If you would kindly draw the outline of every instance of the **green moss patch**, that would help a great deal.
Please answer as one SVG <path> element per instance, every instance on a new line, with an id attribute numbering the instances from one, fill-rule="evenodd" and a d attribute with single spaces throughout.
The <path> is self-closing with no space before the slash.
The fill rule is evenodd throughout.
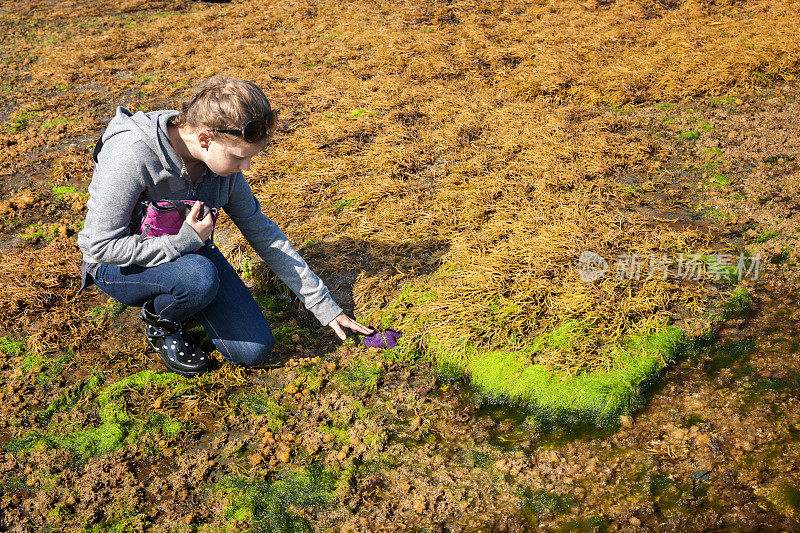
<path id="1" fill-rule="evenodd" d="M 71 451 L 81 457 L 100 456 L 137 440 L 142 434 L 149 433 L 166 436 L 174 436 L 183 428 L 183 424 L 160 413 L 154 412 L 143 415 L 132 414 L 128 410 L 125 395 L 134 392 L 143 392 L 154 388 L 167 389 L 174 398 L 194 389 L 195 385 L 192 381 L 175 374 L 154 372 L 147 370 L 132 375 L 113 383 L 104 385 L 102 377 L 95 376 L 68 389 L 49 404 L 38 416 L 50 419 L 55 413 L 69 410 L 88 397 L 94 397 L 94 401 L 79 409 L 90 411 L 89 415 L 97 420 L 96 424 L 77 425 L 73 420 L 49 427 L 45 433 L 33 432 L 7 444 L 4 450 L 17 454 L 29 451 L 39 444 L 50 448 L 60 447 Z"/>
<path id="2" fill-rule="evenodd" d="M 775 230 L 767 231 L 760 234 L 754 238 L 753 242 L 758 243 L 764 243 L 780 235 L 782 231 Z"/>
<path id="3" fill-rule="evenodd" d="M 47 384 L 51 383 L 53 379 L 62 373 L 65 364 L 70 361 L 73 357 L 72 353 L 67 352 L 50 357 L 42 356 L 26 355 L 23 360 L 22 364 L 22 368 L 25 373 L 36 372 L 36 382 L 42 384 Z"/>
<path id="4" fill-rule="evenodd" d="M 334 373 L 332 377 L 333 381 L 339 383 L 346 389 L 351 392 L 357 392 L 372 391 L 376 390 L 378 381 L 383 374 L 377 363 L 370 361 L 366 361 L 359 359 L 354 359 L 345 367 Z"/>
<path id="5" fill-rule="evenodd" d="M 771 503 L 779 513 L 796 521 L 800 516 L 800 490 L 792 484 L 786 483 L 781 483 L 770 488 L 764 491 L 764 498 Z"/>
<path id="6" fill-rule="evenodd" d="M 591 372 L 570 376 L 557 373 L 545 366 L 532 363 L 526 354 L 519 352 L 493 351 L 482 354 L 475 354 L 468 360 L 465 371 L 473 383 L 496 401 L 510 402 L 530 407 L 538 417 L 548 420 L 570 420 L 577 421 L 592 420 L 599 426 L 613 425 L 621 414 L 629 412 L 640 406 L 643 393 L 673 357 L 684 336 L 680 329 L 667 326 L 659 331 L 640 337 L 630 337 L 626 346 L 619 346 L 617 355 L 621 360 L 620 368 L 603 372 Z"/>
<path id="7" fill-rule="evenodd" d="M 267 481 L 260 481 L 237 477 L 228 478 L 214 487 L 216 491 L 229 495 L 229 504 L 225 514 L 229 520 L 249 522 L 253 531 L 288 532 L 302 532 L 311 531 L 310 525 L 306 519 L 290 512 L 292 508 L 312 509 L 324 507 L 332 501 L 343 476 L 339 472 L 314 464 L 306 468 L 298 471 L 282 473 Z"/>
<path id="8" fill-rule="evenodd" d="M 95 307 L 91 311 L 91 315 L 102 320 L 107 319 L 112 320 L 118 317 L 127 307 L 124 303 L 112 300 L 105 305 Z"/>
<path id="9" fill-rule="evenodd" d="M 566 513 L 578 503 L 572 498 L 556 494 L 542 490 L 522 490 L 520 496 L 524 503 L 524 508 L 535 513 L 537 516 L 549 512 L 560 514 Z"/>
<path id="10" fill-rule="evenodd" d="M 727 320 L 747 317 L 754 309 L 755 305 L 747 289 L 743 287 L 737 287 L 726 296 L 713 304 L 707 314 L 707 318 L 713 321 Z"/>
<path id="11" fill-rule="evenodd" d="M 308 344 L 311 338 L 309 330 L 300 327 L 288 326 L 276 326 L 272 331 L 277 345 L 282 346 L 286 346 L 298 344 Z"/>
<path id="12" fill-rule="evenodd" d="M 51 401 L 46 409 L 38 414 L 39 418 L 45 421 L 49 421 L 54 414 L 70 409 L 76 405 L 87 393 L 98 389 L 98 385 L 102 382 L 102 378 L 98 376 L 94 376 L 88 380 L 78 382 L 63 391 L 58 397 Z"/>
<path id="13" fill-rule="evenodd" d="M 71 195 L 80 194 L 81 197 L 88 198 L 88 193 L 80 191 L 72 186 L 54 186 L 51 191 L 54 196 L 59 200 L 63 199 L 67 195 Z"/>
<path id="14" fill-rule="evenodd" d="M 140 531 L 144 529 L 145 525 L 145 520 L 141 513 L 134 509 L 126 506 L 124 502 L 115 502 L 110 510 L 107 510 L 107 518 L 100 523 L 92 524 L 85 524 L 82 533 L 104 533 L 108 532 L 117 533 Z"/>
<path id="15" fill-rule="evenodd" d="M 12 339 L 11 337 L 2 336 L 0 339 L 0 352 L 8 356 L 15 356 L 20 354 L 24 346 L 24 341 Z"/>
<path id="16" fill-rule="evenodd" d="M 283 425 L 285 414 L 284 409 L 279 406 L 275 401 L 261 394 L 255 394 L 245 393 L 238 397 L 237 401 L 239 406 L 258 415 L 262 415 L 267 417 L 266 424 L 273 433 L 278 432 Z"/>

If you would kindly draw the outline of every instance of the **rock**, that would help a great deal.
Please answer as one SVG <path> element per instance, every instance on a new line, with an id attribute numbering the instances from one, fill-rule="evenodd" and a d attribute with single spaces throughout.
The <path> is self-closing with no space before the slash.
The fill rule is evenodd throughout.
<path id="1" fill-rule="evenodd" d="M 288 463 L 290 459 L 290 450 L 287 448 L 280 448 L 275 455 L 275 458 L 282 463 Z"/>
<path id="2" fill-rule="evenodd" d="M 412 500 L 413 510 L 419 514 L 423 514 L 425 511 L 427 506 L 424 495 L 416 494 Z"/>
<path id="3" fill-rule="evenodd" d="M 633 418 L 628 415 L 621 415 L 620 418 L 620 423 L 623 428 L 629 429 L 633 427 Z"/>
<path id="4" fill-rule="evenodd" d="M 340 451 L 337 455 L 336 457 L 340 462 L 345 460 L 349 454 L 350 450 L 350 446 L 349 445 L 345 445 Z"/>

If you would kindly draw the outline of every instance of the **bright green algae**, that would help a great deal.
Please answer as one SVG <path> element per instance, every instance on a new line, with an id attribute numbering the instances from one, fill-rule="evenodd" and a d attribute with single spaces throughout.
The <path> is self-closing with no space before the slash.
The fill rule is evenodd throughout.
<path id="1" fill-rule="evenodd" d="M 229 495 L 229 504 L 225 514 L 228 519 L 244 521 L 252 521 L 255 531 L 294 532 L 311 532 L 310 524 L 303 518 L 290 512 L 292 506 L 303 508 L 324 507 L 332 501 L 339 486 L 349 480 L 349 476 L 341 472 L 323 468 L 317 464 L 312 464 L 295 472 L 285 472 L 265 481 L 256 480 L 239 477 L 229 477 L 215 487 L 216 490 Z"/>
<path id="2" fill-rule="evenodd" d="M 31 433 L 7 444 L 5 450 L 14 453 L 26 452 L 41 443 L 48 447 L 59 447 L 71 450 L 81 457 L 100 456 L 134 441 L 143 433 L 155 433 L 168 436 L 177 434 L 183 426 L 180 421 L 170 419 L 159 413 L 152 413 L 144 419 L 136 418 L 129 413 L 123 395 L 130 390 L 142 391 L 149 388 L 167 388 L 173 396 L 180 395 L 193 389 L 194 384 L 179 375 L 145 370 L 105 386 L 102 376 L 92 376 L 87 380 L 77 383 L 52 401 L 38 416 L 50 420 L 56 413 L 70 409 L 83 399 L 94 396 L 92 411 L 96 408 L 100 421 L 96 427 L 83 427 L 68 423 L 64 426 L 52 425 L 46 433 Z"/>
<path id="3" fill-rule="evenodd" d="M 464 369 L 473 384 L 495 399 L 528 406 L 545 418 L 593 418 L 600 427 L 614 422 L 619 415 L 635 409 L 641 402 L 641 395 L 667 365 L 684 339 L 684 333 L 678 328 L 669 326 L 659 331 L 643 337 L 631 337 L 628 344 L 632 348 L 621 356 L 622 363 L 620 369 L 603 372 L 593 372 L 570 376 L 554 372 L 543 365 L 533 364 L 527 354 L 519 352 L 492 351 L 470 357 Z"/>

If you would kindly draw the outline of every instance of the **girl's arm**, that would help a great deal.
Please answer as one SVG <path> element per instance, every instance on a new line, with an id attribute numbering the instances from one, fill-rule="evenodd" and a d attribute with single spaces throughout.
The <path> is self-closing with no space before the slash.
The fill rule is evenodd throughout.
<path id="1" fill-rule="evenodd" d="M 286 236 L 275 223 L 262 213 L 260 206 L 244 176 L 239 172 L 232 180 L 228 204 L 224 206 L 226 212 L 258 254 L 275 274 L 298 296 L 308 310 L 313 313 L 321 324 L 328 325 L 342 314 L 342 310 L 333 299 L 325 285 L 293 247 Z"/>

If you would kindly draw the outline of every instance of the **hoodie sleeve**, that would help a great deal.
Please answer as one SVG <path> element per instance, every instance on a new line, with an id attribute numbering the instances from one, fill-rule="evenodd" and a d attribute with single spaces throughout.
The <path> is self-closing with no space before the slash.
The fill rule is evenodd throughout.
<path id="1" fill-rule="evenodd" d="M 129 235 L 129 225 L 136 202 L 146 189 L 148 171 L 143 162 L 146 154 L 138 153 L 149 150 L 141 141 L 122 146 L 115 142 L 115 146 L 106 145 L 99 153 L 92 181 L 89 187 L 90 198 L 87 203 L 87 215 L 84 228 L 79 236 L 79 243 L 86 256 L 97 262 L 123 266 L 136 265 L 151 267 L 167 262 L 203 245 L 202 240 L 188 224 L 184 223 L 178 234 L 144 239 L 137 235 Z"/>
<path id="2" fill-rule="evenodd" d="M 321 324 L 327 325 L 343 311 L 333 299 L 325 285 L 293 247 L 286 236 L 275 223 L 263 214 L 259 203 L 241 172 L 231 178 L 231 189 L 228 202 L 223 208 L 258 254 L 275 274 L 298 296 L 308 310 L 312 312 Z"/>

